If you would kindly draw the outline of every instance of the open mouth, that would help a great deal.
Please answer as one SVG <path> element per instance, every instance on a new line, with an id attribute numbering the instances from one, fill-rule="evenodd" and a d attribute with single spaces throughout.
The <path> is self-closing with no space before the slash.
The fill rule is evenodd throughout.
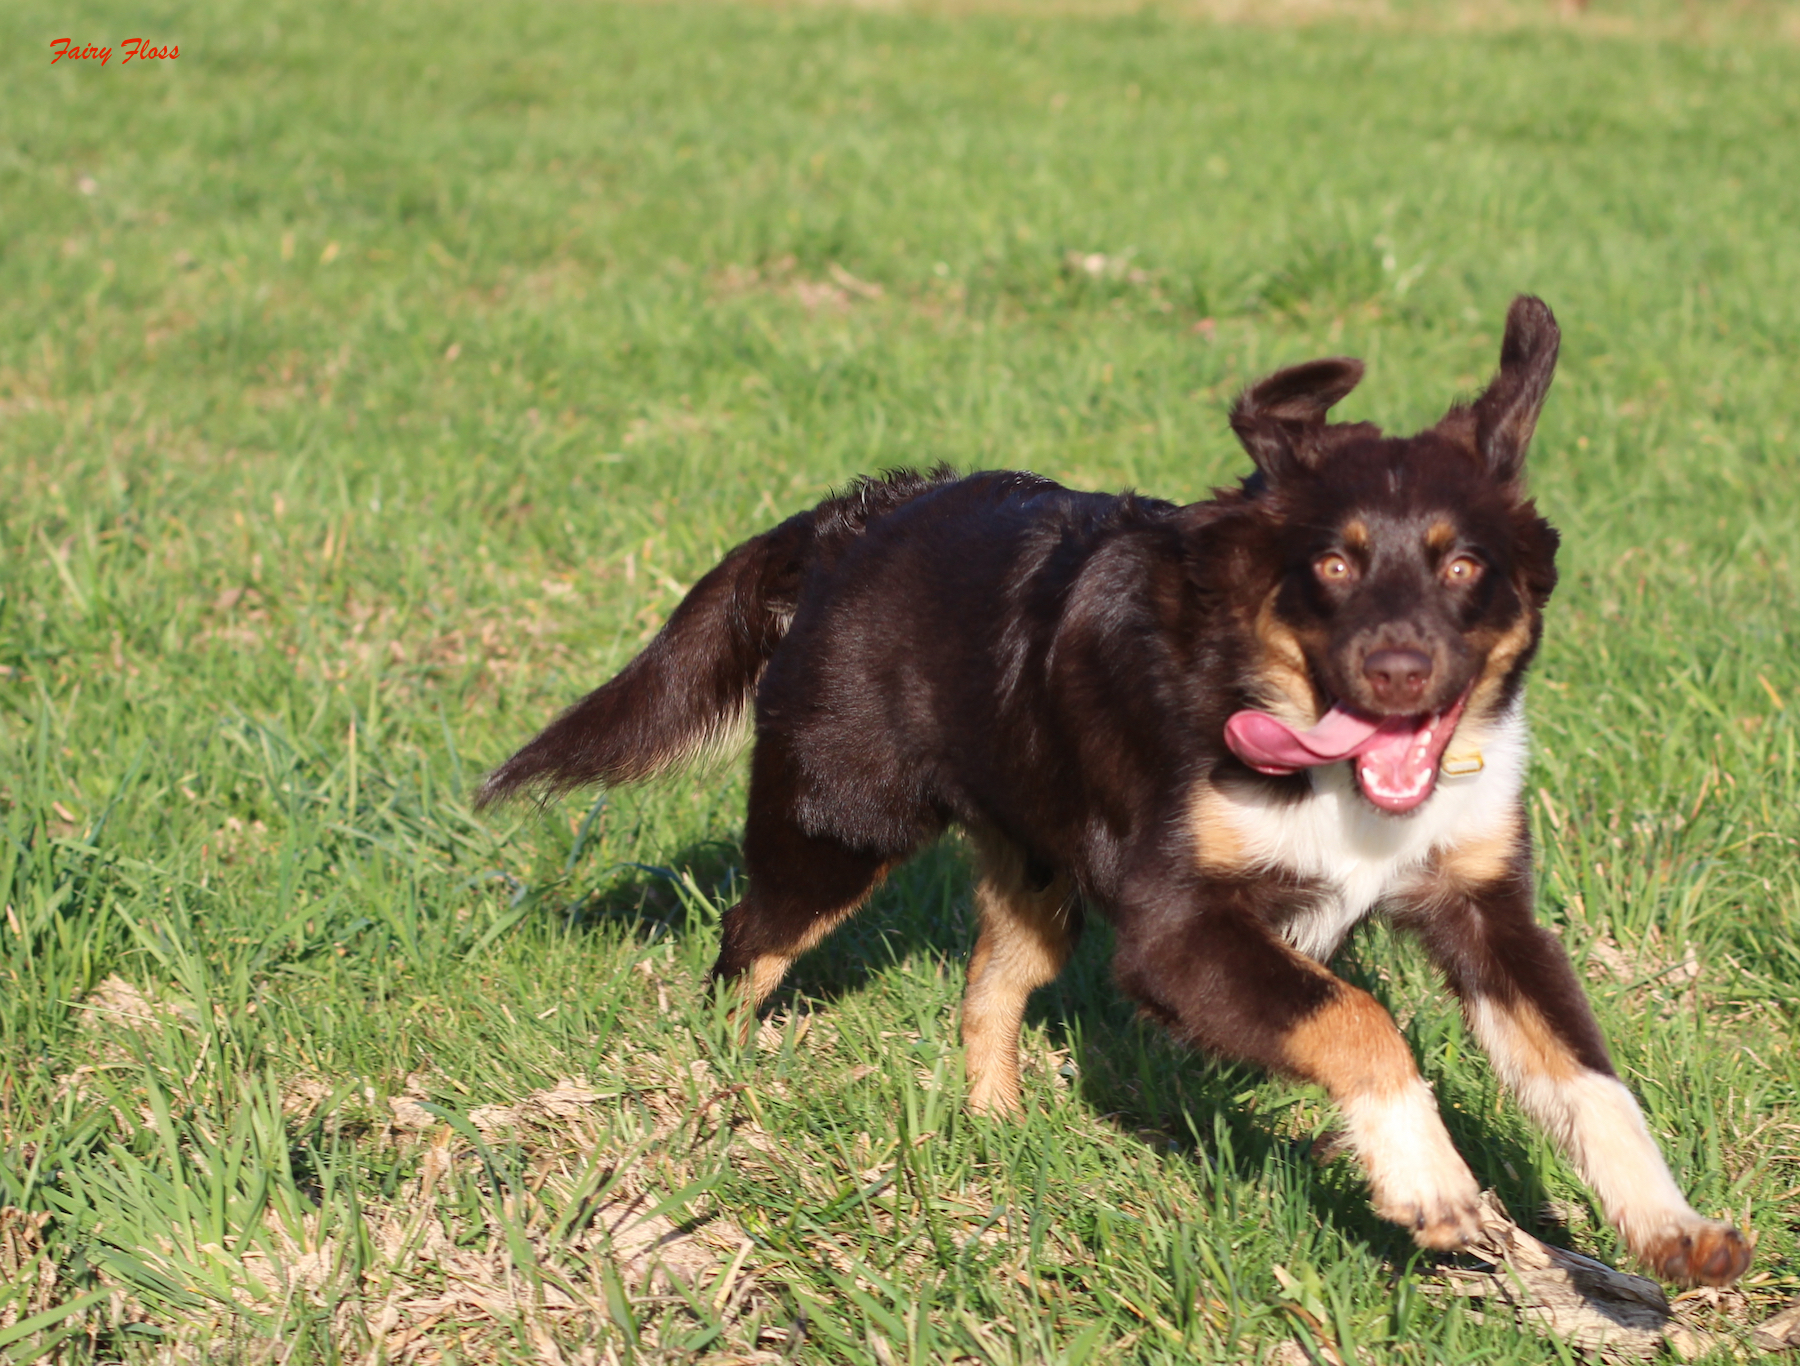
<path id="1" fill-rule="evenodd" d="M 1448 707 L 1440 711 L 1407 716 L 1373 717 L 1336 703 L 1316 725 L 1304 732 L 1264 712 L 1240 711 L 1226 722 L 1226 742 L 1245 763 L 1263 773 L 1286 774 L 1336 761 L 1351 760 L 1360 791 L 1374 806 L 1392 813 L 1406 813 L 1421 804 L 1433 791 L 1445 749 L 1453 736 L 1468 696 L 1467 690 Z"/>

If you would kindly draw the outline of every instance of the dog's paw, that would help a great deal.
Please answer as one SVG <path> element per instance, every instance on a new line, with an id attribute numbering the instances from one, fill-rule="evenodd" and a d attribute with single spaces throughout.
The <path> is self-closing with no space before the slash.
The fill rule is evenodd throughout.
<path id="1" fill-rule="evenodd" d="M 1429 1089 L 1421 1081 L 1403 1090 L 1369 1101 L 1353 1102 L 1344 1106 L 1351 1144 L 1369 1175 L 1372 1204 L 1379 1215 L 1408 1229 L 1422 1247 L 1452 1251 L 1474 1241 L 1483 1227 L 1480 1188 L 1469 1168 L 1455 1148 L 1440 1119 Z"/>
<path id="2" fill-rule="evenodd" d="M 1483 1210 L 1479 1191 L 1471 1174 L 1465 1182 L 1458 1182 L 1453 1190 L 1436 1190 L 1398 1199 L 1377 1190 L 1373 1206 L 1381 1216 L 1406 1228 L 1420 1247 L 1450 1252 L 1464 1247 L 1477 1239 L 1483 1229 Z"/>
<path id="3" fill-rule="evenodd" d="M 1682 1286 L 1725 1285 L 1736 1281 L 1748 1268 L 1752 1253 L 1751 1242 L 1743 1233 L 1729 1224 L 1696 1218 L 1671 1227 L 1648 1239 L 1635 1251 L 1660 1279 Z"/>
<path id="4" fill-rule="evenodd" d="M 1440 1141 L 1420 1143 L 1409 1155 L 1410 1161 L 1382 1164 L 1383 1170 L 1371 1170 L 1372 1203 L 1379 1215 L 1406 1228 L 1420 1246 L 1437 1250 L 1458 1250 L 1476 1239 L 1483 1228 L 1483 1209 L 1480 1189 L 1473 1175 L 1445 1134 Z"/>
<path id="5" fill-rule="evenodd" d="M 1022 1118 L 1025 1113 L 1017 1081 L 997 1080 L 979 1075 L 970 1085 L 965 1105 L 974 1114 L 997 1120 Z"/>

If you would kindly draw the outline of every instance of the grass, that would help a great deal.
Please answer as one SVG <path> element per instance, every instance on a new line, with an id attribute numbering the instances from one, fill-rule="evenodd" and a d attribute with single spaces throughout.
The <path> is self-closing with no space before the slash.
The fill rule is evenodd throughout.
<path id="1" fill-rule="evenodd" d="M 1133 1020 L 1109 981 L 1102 933 L 1031 1013 L 1024 1123 L 964 1116 L 953 1014 L 970 933 L 965 859 L 952 841 L 896 875 L 864 916 L 806 960 L 757 1045 L 737 1048 L 698 985 L 737 875 L 742 779 L 735 765 L 593 800 L 476 818 L 471 783 L 560 706 L 620 665 L 723 549 L 863 469 L 946 458 L 1191 499 L 1243 470 L 1222 406 L 1256 372 L 1326 352 L 1365 356 L 1371 375 L 1345 413 L 1410 429 L 1490 373 L 1508 298 L 1538 291 L 1564 322 L 1564 362 L 1535 448 L 1534 487 L 1565 536 L 1564 573 L 1531 701 L 1541 910 L 1583 965 L 1618 1059 L 1698 1207 L 1750 1219 L 1762 1241 L 1746 1294 L 1687 1306 L 1728 1344 L 1795 1289 L 1800 992 L 1800 507 L 1791 370 L 1800 335 L 1800 56 L 1771 5 L 1699 28 L 1652 0 L 1573 23 L 1468 31 L 1445 4 L 1378 21 L 1220 27 L 1173 9 L 1095 16 L 664 6 L 289 3 L 26 4 L 0 15 L 12 77 L 0 127 L 0 1355 L 13 1360 L 1077 1362 L 1252 1361 L 1294 1338 L 1350 1361 L 1538 1362 L 1558 1348 L 1432 1296 L 1431 1263 L 1368 1212 L 1355 1172 L 1305 1156 L 1330 1117 L 1316 1092 L 1183 1055 Z M 1339 965 L 1395 1007 L 1479 1176 L 1543 1235 L 1615 1261 L 1623 1253 L 1561 1161 L 1508 1104 L 1415 952 L 1374 927 Z M 52 37 L 111 43 L 137 32 L 182 49 L 173 63 L 46 64 Z M 670 1275 L 646 1267 L 645 1228 L 666 1237 Z"/>

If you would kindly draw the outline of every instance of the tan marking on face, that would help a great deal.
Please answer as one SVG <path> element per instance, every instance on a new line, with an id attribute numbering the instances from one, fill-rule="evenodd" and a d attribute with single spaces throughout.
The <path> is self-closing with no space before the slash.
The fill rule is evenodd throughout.
<path id="1" fill-rule="evenodd" d="M 1321 712 L 1307 665 L 1305 652 L 1299 637 L 1274 611 L 1278 588 L 1266 595 L 1255 620 L 1253 630 L 1261 650 L 1252 682 L 1261 700 L 1271 713 L 1295 726 L 1309 727 L 1317 722 Z"/>
<path id="2" fill-rule="evenodd" d="M 1229 803 L 1211 782 L 1203 782 L 1196 785 L 1190 809 L 1190 828 L 1193 834 L 1195 864 L 1205 872 L 1230 875 L 1244 871 L 1250 862 L 1242 837 L 1230 813 Z"/>
<path id="3" fill-rule="evenodd" d="M 981 872 L 975 896 L 982 927 L 970 960 L 969 984 L 961 1012 L 970 1109 L 981 1114 L 1017 1113 L 1021 1109 L 1018 1044 L 1026 1003 L 1031 991 L 1056 979 L 1074 947 L 1073 889 L 1064 877 L 1056 877 L 1046 889 L 1034 892 L 1026 884 L 1024 859 L 1016 847 L 995 835 L 977 836 Z"/>
<path id="4" fill-rule="evenodd" d="M 1433 523 L 1427 531 L 1425 539 L 1426 547 L 1435 552 L 1442 552 L 1454 544 L 1457 538 L 1457 530 L 1454 524 L 1446 519 L 1439 519 Z"/>
<path id="5" fill-rule="evenodd" d="M 1468 721 L 1477 724 L 1493 719 L 1503 685 L 1514 664 L 1531 643 L 1535 615 L 1527 609 L 1497 637 L 1489 651 L 1483 668 L 1471 692 L 1465 715 Z"/>
<path id="6" fill-rule="evenodd" d="M 1398 1091 L 1418 1078 L 1417 1068 L 1408 1047 L 1389 1013 L 1369 993 L 1339 982 L 1336 994 L 1329 1002 L 1290 1030 L 1283 1042 L 1283 1055 L 1289 1069 L 1302 1078 L 1323 1085 L 1340 1104 L 1347 1097 L 1384 1094 Z"/>
<path id="7" fill-rule="evenodd" d="M 1366 551 L 1370 542 L 1370 535 L 1367 525 L 1360 519 L 1352 519 L 1342 528 L 1342 540 L 1346 546 L 1361 551 Z"/>

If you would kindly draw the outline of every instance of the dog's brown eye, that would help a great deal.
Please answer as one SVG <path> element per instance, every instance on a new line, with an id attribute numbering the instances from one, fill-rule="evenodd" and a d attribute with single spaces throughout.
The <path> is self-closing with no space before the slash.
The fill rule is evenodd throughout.
<path id="1" fill-rule="evenodd" d="M 1354 575 L 1354 568 L 1345 556 L 1335 553 L 1328 553 L 1314 562 L 1315 574 L 1323 581 L 1330 583 L 1342 583 L 1350 581 Z"/>
<path id="2" fill-rule="evenodd" d="M 1479 581 L 1484 571 L 1484 566 L 1471 556 L 1461 555 L 1451 558 L 1442 571 L 1445 582 L 1453 587 L 1468 587 Z"/>

